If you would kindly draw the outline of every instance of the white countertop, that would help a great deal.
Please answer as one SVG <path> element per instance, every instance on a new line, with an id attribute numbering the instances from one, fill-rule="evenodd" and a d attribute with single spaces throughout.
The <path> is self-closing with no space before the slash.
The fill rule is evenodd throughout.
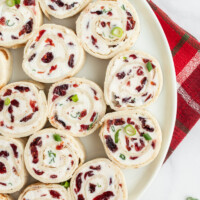
<path id="1" fill-rule="evenodd" d="M 196 198 L 200 200 L 200 130 L 200 120 L 182 142 L 161 169 L 158 175 L 151 186 L 148 189 L 144 195 L 140 200 L 184 200 L 190 196 Z M 178 24 L 190 33 L 200 40 L 200 0 L 154 0 L 155 3 L 162 9 Z"/>

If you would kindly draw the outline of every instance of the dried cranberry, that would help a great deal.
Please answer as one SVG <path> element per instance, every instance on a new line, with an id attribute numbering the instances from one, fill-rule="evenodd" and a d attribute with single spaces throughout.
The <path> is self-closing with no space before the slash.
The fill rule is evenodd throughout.
<path id="1" fill-rule="evenodd" d="M 6 22 L 5 17 L 1 17 L 0 20 L 0 25 L 5 25 L 5 20 Z"/>
<path id="2" fill-rule="evenodd" d="M 90 119 L 91 122 L 93 122 L 95 117 L 97 113 L 95 112 L 94 112 Z"/>
<path id="3" fill-rule="evenodd" d="M 152 96 L 150 93 L 149 95 L 145 100 L 145 102 L 151 98 Z"/>
<path id="4" fill-rule="evenodd" d="M 143 70 L 142 72 L 142 67 L 139 67 L 139 68 L 136 73 L 137 73 L 138 76 L 140 76 L 144 74 Z"/>
<path id="5" fill-rule="evenodd" d="M 15 86 L 14 89 L 17 90 L 22 93 L 27 92 L 31 91 L 30 90 L 28 87 L 20 86 Z"/>
<path id="6" fill-rule="evenodd" d="M 153 140 L 151 145 L 154 150 L 156 145 L 156 140 Z"/>
<path id="7" fill-rule="evenodd" d="M 6 151 L 0 151 L 0 157 L 2 157 L 7 158 L 9 155 L 10 154 Z"/>
<path id="8" fill-rule="evenodd" d="M 23 27 L 21 31 L 19 32 L 19 36 L 20 36 L 26 33 L 27 34 L 31 33 L 32 32 L 33 24 L 33 19 L 32 19 L 26 23 Z"/>
<path id="9" fill-rule="evenodd" d="M 66 126 L 65 122 L 59 119 L 57 115 L 54 116 L 55 121 L 56 121 L 60 124 L 65 128 Z"/>
<path id="10" fill-rule="evenodd" d="M 139 121 L 140 120 L 142 124 L 142 128 L 146 130 L 146 131 L 153 132 L 154 130 L 155 129 L 146 124 L 146 119 L 142 117 L 139 117 Z"/>
<path id="11" fill-rule="evenodd" d="M 151 60 L 147 59 L 143 59 L 144 64 L 145 63 L 147 63 Z"/>
<path id="12" fill-rule="evenodd" d="M 124 103 L 130 102 L 128 101 L 131 100 L 131 97 L 125 97 L 127 98 L 123 98 L 122 101 Z"/>
<path id="13" fill-rule="evenodd" d="M 104 136 L 106 140 L 106 144 L 110 150 L 114 153 L 118 150 L 118 148 L 116 144 L 114 142 L 111 136 L 110 135 L 106 135 Z"/>
<path id="14" fill-rule="evenodd" d="M 107 131 L 110 132 L 110 126 L 113 125 L 113 120 L 108 120 L 107 123 Z"/>
<path id="15" fill-rule="evenodd" d="M 131 122 L 131 118 L 128 118 L 127 121 L 128 124 L 134 125 L 135 124 L 132 120 Z"/>
<path id="16" fill-rule="evenodd" d="M 94 193 L 96 189 L 96 185 L 91 183 L 89 185 L 89 189 L 90 193 Z"/>
<path id="17" fill-rule="evenodd" d="M 37 37 L 35 41 L 39 41 L 42 36 L 46 31 L 47 30 L 41 30 L 40 32 L 39 30 L 39 35 Z"/>
<path id="18" fill-rule="evenodd" d="M 144 85 L 146 82 L 147 81 L 147 77 L 145 77 L 141 80 L 141 84 Z"/>
<path id="19" fill-rule="evenodd" d="M 126 143 L 126 147 L 128 151 L 131 151 L 131 147 L 129 146 L 130 144 L 129 138 L 126 136 L 125 137 Z"/>
<path id="20" fill-rule="evenodd" d="M 68 84 L 63 84 L 65 85 L 61 85 L 54 88 L 53 93 L 53 94 L 57 94 L 59 96 L 65 96 L 66 94 L 66 90 L 68 90 L 68 86 L 69 88 Z"/>
<path id="21" fill-rule="evenodd" d="M 118 126 L 119 125 L 124 125 L 125 123 L 124 119 L 122 118 L 118 119 L 115 119 L 114 121 L 114 125 Z"/>
<path id="22" fill-rule="evenodd" d="M 142 150 L 145 146 L 144 142 L 141 138 L 139 141 L 140 141 L 140 147 L 138 143 L 135 143 L 135 149 L 137 152 Z"/>
<path id="23" fill-rule="evenodd" d="M 91 14 L 95 14 L 100 15 L 104 12 L 100 11 L 93 11 L 95 12 L 91 12 Z"/>
<path id="24" fill-rule="evenodd" d="M 7 172 L 6 168 L 4 163 L 0 162 L 0 174 L 3 174 Z"/>
<path id="25" fill-rule="evenodd" d="M 63 7 L 64 5 L 64 3 L 60 0 L 50 0 L 57 5 L 59 7 Z"/>
<path id="26" fill-rule="evenodd" d="M 40 137 L 38 137 L 33 140 L 34 141 L 30 144 L 31 148 L 32 146 L 36 146 L 41 147 L 42 145 L 42 138 Z"/>
<path id="27" fill-rule="evenodd" d="M 55 9 L 52 5 L 48 5 L 49 8 L 53 10 L 55 10 Z"/>
<path id="28" fill-rule="evenodd" d="M 82 194 L 79 194 L 78 196 L 78 200 L 85 200 L 85 199 Z"/>
<path id="29" fill-rule="evenodd" d="M 61 38 L 63 38 L 63 35 L 60 33 L 56 34 Z"/>
<path id="30" fill-rule="evenodd" d="M 35 6 L 35 0 L 24 0 L 24 5 L 27 6 Z"/>
<path id="31" fill-rule="evenodd" d="M 36 168 L 33 168 L 34 172 L 38 175 L 39 175 L 39 176 L 44 174 L 44 171 L 40 171 L 35 169 Z"/>
<path id="32" fill-rule="evenodd" d="M 54 71 L 57 69 L 57 65 L 53 66 L 51 66 L 51 67 L 48 74 L 49 75 Z"/>
<path id="33" fill-rule="evenodd" d="M 0 185 L 7 186 L 7 184 L 5 183 L 0 182 Z"/>
<path id="34" fill-rule="evenodd" d="M 97 40 L 92 34 L 91 38 L 92 40 L 92 44 L 95 45 L 96 45 L 97 41 Z"/>
<path id="35" fill-rule="evenodd" d="M 105 22 L 101 22 L 101 26 L 104 27 L 106 26 L 106 23 Z"/>
<path id="36" fill-rule="evenodd" d="M 19 102 L 17 100 L 13 99 L 11 102 L 11 105 L 16 106 L 14 107 L 19 107 Z"/>
<path id="37" fill-rule="evenodd" d="M 36 54 L 35 52 L 28 60 L 30 62 L 35 58 Z"/>
<path id="38" fill-rule="evenodd" d="M 56 150 L 62 150 L 64 146 L 62 142 L 61 144 L 60 144 L 56 146 Z"/>
<path id="39" fill-rule="evenodd" d="M 135 160 L 139 157 L 134 156 L 136 157 L 130 157 L 131 160 Z"/>
<path id="40" fill-rule="evenodd" d="M 18 158 L 17 146 L 14 144 L 10 144 L 11 147 L 13 151 L 15 158 Z"/>
<path id="41" fill-rule="evenodd" d="M 7 89 L 3 96 L 10 96 L 12 94 L 12 90 L 11 89 Z"/>
<path id="42" fill-rule="evenodd" d="M 84 176 L 85 181 L 88 175 L 89 178 L 90 177 L 94 175 L 93 171 L 89 171 L 85 173 Z"/>
<path id="43" fill-rule="evenodd" d="M 104 194 L 99 195 L 92 200 L 108 200 L 115 195 L 113 193 L 112 191 L 107 191 L 103 193 Z"/>
<path id="44" fill-rule="evenodd" d="M 112 16 L 113 15 L 111 11 L 110 10 L 107 14 L 107 15 Z"/>
<path id="45" fill-rule="evenodd" d="M 56 45 L 54 44 L 52 39 L 48 38 L 47 38 L 45 42 L 50 44 L 47 45 L 54 46 Z"/>
<path id="46" fill-rule="evenodd" d="M 68 64 L 72 69 L 74 66 L 74 54 L 71 54 L 69 57 Z"/>
<path id="47" fill-rule="evenodd" d="M 135 59 L 138 57 L 134 54 L 132 54 L 128 56 L 132 58 Z"/>
<path id="48" fill-rule="evenodd" d="M 4 105 L 4 100 L 1 100 L 0 98 L 0 113 L 3 109 Z"/>
<path id="49" fill-rule="evenodd" d="M 100 171 L 101 170 L 101 166 L 99 165 L 95 167 L 94 166 L 90 166 L 90 169 Z"/>
<path id="50" fill-rule="evenodd" d="M 127 22 L 126 29 L 127 31 L 132 30 L 134 29 L 135 25 L 136 22 L 134 21 L 132 16 L 128 11 L 127 14 L 129 17 L 127 17 Z"/>
<path id="51" fill-rule="evenodd" d="M 76 178 L 76 187 L 75 192 L 77 193 L 81 190 L 82 180 L 81 175 L 82 177 L 82 173 L 79 173 Z"/>
<path id="52" fill-rule="evenodd" d="M 120 72 L 122 73 L 117 73 L 116 76 L 119 80 L 124 78 L 126 76 L 125 72 Z"/>
<path id="53" fill-rule="evenodd" d="M 49 177 L 53 179 L 57 178 L 57 175 L 52 175 Z"/>
<path id="54" fill-rule="evenodd" d="M 73 2 L 75 3 L 69 4 L 71 5 L 65 4 L 66 6 L 67 11 L 68 10 L 72 8 L 77 4 L 79 3 L 77 2 Z"/>
<path id="55" fill-rule="evenodd" d="M 39 160 L 38 157 L 38 151 L 36 146 L 31 146 L 30 148 L 31 154 L 33 158 L 32 162 L 35 164 L 37 164 Z"/>
<path id="56" fill-rule="evenodd" d="M 111 185 L 113 181 L 112 182 L 112 178 L 110 178 L 109 183 L 109 185 Z"/>
<path id="57" fill-rule="evenodd" d="M 38 107 L 36 105 L 37 102 L 32 100 L 30 100 L 30 105 L 32 109 L 33 112 L 37 112 L 38 111 Z"/>
<path id="58" fill-rule="evenodd" d="M 19 38 L 13 35 L 11 35 L 11 38 L 14 40 L 19 39 Z"/>
<path id="59" fill-rule="evenodd" d="M 52 197 L 58 199 L 60 199 L 61 194 L 58 192 L 54 190 L 50 190 L 49 192 Z"/>
<path id="60" fill-rule="evenodd" d="M 80 129 L 81 127 L 80 131 L 88 130 L 89 129 L 89 125 L 86 125 L 82 124 L 81 126 L 80 124 Z"/>
<path id="61" fill-rule="evenodd" d="M 54 58 L 53 53 L 52 52 L 48 52 L 41 58 L 42 62 L 46 63 L 50 63 Z"/>
<path id="62" fill-rule="evenodd" d="M 81 112 L 79 118 L 80 119 L 84 118 L 87 114 L 87 110 L 85 109 L 82 111 Z"/>
<path id="63" fill-rule="evenodd" d="M 35 113 L 32 113 L 28 115 L 21 119 L 20 122 L 26 122 L 32 119 L 32 118 L 34 114 Z"/>

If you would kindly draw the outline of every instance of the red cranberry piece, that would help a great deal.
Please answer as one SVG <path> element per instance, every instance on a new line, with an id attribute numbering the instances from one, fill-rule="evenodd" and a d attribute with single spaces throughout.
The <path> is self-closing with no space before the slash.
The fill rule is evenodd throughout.
<path id="1" fill-rule="evenodd" d="M 88 130 L 89 129 L 89 125 L 85 125 L 83 124 L 80 126 L 81 128 L 80 132 L 81 131 Z"/>
<path id="2" fill-rule="evenodd" d="M 85 173 L 84 178 L 86 181 L 87 176 L 90 177 L 94 175 L 93 172 L 94 171 L 89 171 Z"/>
<path id="3" fill-rule="evenodd" d="M 30 100 L 30 105 L 32 109 L 33 112 L 37 112 L 38 111 L 38 107 L 36 105 L 37 102 L 32 100 Z"/>
<path id="4" fill-rule="evenodd" d="M 55 121 L 56 121 L 60 124 L 65 128 L 66 128 L 66 126 L 65 122 L 59 119 L 57 115 L 54 116 Z"/>
<path id="5" fill-rule="evenodd" d="M 122 101 L 124 103 L 130 102 L 128 101 L 131 100 L 131 97 L 126 97 L 128 98 L 123 98 Z"/>
<path id="6" fill-rule="evenodd" d="M 145 146 L 144 142 L 141 138 L 139 141 L 140 141 L 140 147 L 138 143 L 135 143 L 135 149 L 137 152 L 142 150 Z"/>
<path id="7" fill-rule="evenodd" d="M 13 112 L 13 107 L 11 106 L 8 107 L 8 111 L 11 115 Z"/>
<path id="8" fill-rule="evenodd" d="M 60 0 L 50 0 L 55 3 L 57 3 L 55 4 L 59 7 L 63 7 L 65 4 Z"/>
<path id="9" fill-rule="evenodd" d="M 47 30 L 41 30 L 40 32 L 39 30 L 39 35 L 37 37 L 35 41 L 39 41 L 42 36 L 46 31 Z"/>
<path id="10" fill-rule="evenodd" d="M 52 40 L 53 39 L 47 38 L 45 42 L 48 43 L 49 43 L 50 46 L 55 46 L 55 45 Z"/>
<path id="11" fill-rule="evenodd" d="M 14 40 L 19 39 L 19 38 L 13 35 L 11 35 L 11 38 Z"/>
<path id="12" fill-rule="evenodd" d="M 35 164 L 37 164 L 39 160 L 38 157 L 38 151 L 36 146 L 31 146 L 33 147 L 30 147 L 31 154 L 33 159 L 32 162 Z"/>
<path id="13" fill-rule="evenodd" d="M 7 89 L 3 96 L 10 96 L 12 94 L 12 90 L 11 89 Z"/>
<path id="14" fill-rule="evenodd" d="M 101 166 L 99 165 L 95 167 L 94 166 L 90 166 L 90 169 L 100 171 L 101 170 Z"/>
<path id="15" fill-rule="evenodd" d="M 109 185 L 111 185 L 113 181 L 112 182 L 112 178 L 110 178 L 109 183 Z"/>
<path id="16" fill-rule="evenodd" d="M 156 146 L 156 140 L 153 140 L 151 145 L 154 150 Z"/>
<path id="17" fill-rule="evenodd" d="M 69 57 L 68 64 L 72 69 L 74 66 L 74 54 L 71 54 Z"/>
<path id="18" fill-rule="evenodd" d="M 28 60 L 30 62 L 35 58 L 36 54 L 35 52 Z"/>
<path id="19" fill-rule="evenodd" d="M 84 118 L 87 114 L 87 110 L 86 109 L 82 111 L 81 112 L 79 118 L 80 119 Z"/>
<path id="20" fill-rule="evenodd" d="M 85 199 L 82 194 L 79 194 L 78 196 L 78 200 L 85 200 Z"/>
<path id="21" fill-rule="evenodd" d="M 54 57 L 52 52 L 48 52 L 41 58 L 42 62 L 46 63 L 50 63 L 53 59 Z"/>
<path id="22" fill-rule="evenodd" d="M 10 144 L 11 147 L 13 151 L 15 158 L 18 158 L 17 146 L 14 144 Z"/>
<path id="23" fill-rule="evenodd" d="M 0 182 L 0 185 L 7 186 L 7 184 Z"/>
<path id="24" fill-rule="evenodd" d="M 117 73 L 116 76 L 119 80 L 124 78 L 126 76 L 125 72 L 120 72 L 122 73 Z"/>
<path id="25" fill-rule="evenodd" d="M 141 84 L 144 85 L 146 82 L 147 81 L 147 77 L 145 77 L 141 80 Z"/>
<path id="26" fill-rule="evenodd" d="M 101 22 L 101 26 L 104 27 L 106 26 L 106 23 L 105 22 Z"/>
<path id="27" fill-rule="evenodd" d="M 49 192 L 52 197 L 58 199 L 60 199 L 61 194 L 58 192 L 54 190 L 50 190 Z"/>
<path id="28" fill-rule="evenodd" d="M 0 25 L 5 25 L 5 20 L 6 22 L 5 17 L 1 17 L 0 20 Z"/>
<path id="29" fill-rule="evenodd" d="M 143 72 L 141 67 L 136 71 L 138 72 L 136 72 L 138 76 L 140 76 L 144 74 L 144 72 Z"/>
<path id="30" fill-rule="evenodd" d="M 61 144 L 57 145 L 56 148 L 58 150 L 62 150 L 64 145 L 63 144 L 62 142 Z"/>
<path id="31" fill-rule="evenodd" d="M 110 150 L 114 153 L 118 150 L 118 148 L 116 144 L 114 142 L 111 136 L 110 135 L 106 135 L 104 136 L 106 140 L 106 144 Z"/>
<path id="32" fill-rule="evenodd" d="M 131 160 L 135 160 L 139 157 L 130 157 Z"/>
<path id="33" fill-rule="evenodd" d="M 108 200 L 115 195 L 113 193 L 112 191 L 107 191 L 103 193 L 104 194 L 99 195 L 92 200 Z"/>
<path id="34" fill-rule="evenodd" d="M 96 12 L 91 12 L 91 14 L 95 14 L 100 15 L 104 12 L 100 11 L 94 11 Z"/>
<path id="35" fill-rule="evenodd" d="M 32 119 L 32 118 L 34 114 L 35 113 L 32 113 L 28 115 L 21 119 L 20 122 L 26 122 Z"/>
<path id="36" fill-rule="evenodd" d="M 77 193 L 81 190 L 82 180 L 82 176 L 81 178 L 82 174 L 83 173 L 79 173 L 76 178 L 76 187 L 75 192 Z"/>
<path id="37" fill-rule="evenodd" d="M 24 0 L 24 5 L 27 6 L 35 6 L 35 0 Z"/>
<path id="38" fill-rule="evenodd" d="M 35 169 L 36 168 L 33 168 L 34 172 L 38 175 L 40 176 L 40 175 L 44 174 L 44 171 L 40 171 Z"/>
<path id="39" fill-rule="evenodd" d="M 115 119 L 114 121 L 114 125 L 118 126 L 119 125 L 124 125 L 125 123 L 124 119 L 122 118 L 118 119 Z"/>
<path id="40" fill-rule="evenodd" d="M 139 121 L 140 120 L 142 124 L 142 128 L 149 132 L 153 132 L 154 130 L 155 129 L 146 124 L 146 119 L 142 117 L 139 117 Z"/>
<path id="41" fill-rule="evenodd" d="M 97 41 L 97 40 L 92 34 L 91 38 L 92 40 L 92 44 L 95 45 L 96 45 Z"/>
<path id="42" fill-rule="evenodd" d="M 52 65 L 48 74 L 50 74 L 57 69 L 57 65 L 53 66 Z"/>
<path id="43" fill-rule="evenodd" d="M 14 89 L 17 90 L 22 93 L 27 92 L 31 91 L 30 90 L 28 87 L 20 86 L 15 86 Z"/>
<path id="44" fill-rule="evenodd" d="M 151 98 L 152 96 L 150 93 L 149 95 L 145 100 L 145 102 Z"/>
<path id="45" fill-rule="evenodd" d="M 56 34 L 61 38 L 63 38 L 64 39 L 62 34 L 60 33 Z"/>
<path id="46" fill-rule="evenodd" d="M 95 112 L 94 112 L 90 119 L 91 122 L 93 122 L 95 117 L 97 113 Z"/>
<path id="47" fill-rule="evenodd" d="M 134 54 L 132 54 L 128 56 L 132 58 L 135 59 L 138 57 Z"/>
<path id="48" fill-rule="evenodd" d="M 55 10 L 55 9 L 52 5 L 48 5 L 48 6 L 51 10 Z"/>
<path id="49" fill-rule="evenodd" d="M 0 174 L 5 174 L 7 171 L 4 163 L 0 162 Z"/>
<path id="50" fill-rule="evenodd" d="M 21 31 L 19 32 L 19 36 L 20 36 L 26 33 L 27 34 L 31 33 L 32 32 L 33 24 L 33 19 L 32 19 L 26 23 L 23 27 Z"/>
<path id="51" fill-rule="evenodd" d="M 37 139 L 36 137 L 30 145 L 32 148 L 32 146 L 36 146 L 41 147 L 42 145 L 42 141 L 41 137 L 37 137 Z"/>
<path id="52" fill-rule="evenodd" d="M 54 88 L 53 93 L 53 94 L 57 94 L 59 96 L 65 96 L 66 94 L 66 90 L 68 90 L 68 84 L 63 84 L 65 85 L 61 85 Z"/>
<path id="53" fill-rule="evenodd" d="M 19 107 L 19 102 L 17 100 L 13 99 L 11 102 L 11 105 L 16 106 L 14 107 Z"/>
<path id="54" fill-rule="evenodd" d="M 53 179 L 57 178 L 57 175 L 52 175 L 49 177 Z"/>
<path id="55" fill-rule="evenodd" d="M 1 100 L 0 98 L 0 113 L 3 109 L 4 105 L 4 100 Z"/>
<path id="56" fill-rule="evenodd" d="M 110 132 L 110 126 L 113 125 L 113 120 L 108 120 L 107 123 L 107 131 Z"/>
<path id="57" fill-rule="evenodd" d="M 147 59 L 143 59 L 144 64 L 145 63 L 147 63 L 151 60 Z"/>
<path id="58" fill-rule="evenodd" d="M 0 157 L 2 157 L 7 158 L 9 155 L 10 154 L 6 151 L 0 151 Z"/>
<path id="59" fill-rule="evenodd" d="M 96 185 L 91 183 L 89 185 L 89 189 L 90 193 L 94 193 L 96 189 Z"/>
<path id="60" fill-rule="evenodd" d="M 135 25 L 136 22 L 134 21 L 132 16 L 131 13 L 127 12 L 127 15 L 130 17 L 127 17 L 127 22 L 126 29 L 127 31 L 132 30 L 134 29 Z"/>
<path id="61" fill-rule="evenodd" d="M 131 122 L 131 118 L 127 118 L 127 123 L 132 125 L 136 124 L 132 121 Z"/>
<path id="62" fill-rule="evenodd" d="M 126 147 L 128 151 L 131 151 L 130 142 L 128 137 L 126 135 L 125 137 L 126 143 Z"/>
<path id="63" fill-rule="evenodd" d="M 110 10 L 107 14 L 107 15 L 112 16 L 113 15 L 111 11 Z"/>

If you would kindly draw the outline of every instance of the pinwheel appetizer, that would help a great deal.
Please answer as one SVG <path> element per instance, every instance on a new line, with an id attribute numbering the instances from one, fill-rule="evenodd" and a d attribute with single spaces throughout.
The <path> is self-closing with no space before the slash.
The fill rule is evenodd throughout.
<path id="1" fill-rule="evenodd" d="M 114 1 L 101 0 L 89 4 L 81 14 L 78 19 L 76 25 L 77 36 L 81 39 L 84 49 L 90 54 L 94 56 L 102 59 L 106 59 L 111 58 L 121 51 L 129 49 L 135 42 L 139 34 L 140 26 L 138 17 L 136 12 L 132 5 L 126 0 L 112 0 Z"/>
<path id="2" fill-rule="evenodd" d="M 10 79 L 12 72 L 12 59 L 10 54 L 9 51 L 3 48 L 0 48 L 0 88 L 6 85 Z"/>
<path id="3" fill-rule="evenodd" d="M 62 131 L 55 129 L 51 128 L 49 129 L 45 129 L 36 133 L 30 137 L 27 143 L 25 150 L 25 161 L 26 167 L 29 172 L 33 177 L 41 182 L 48 183 L 59 183 L 67 180 L 71 178 L 75 170 L 84 162 L 85 158 L 85 153 L 83 147 L 81 143 L 71 136 L 67 135 Z"/>
<path id="4" fill-rule="evenodd" d="M 71 30 L 59 25 L 49 24 L 45 24 L 38 30 L 27 44 L 24 50 L 24 58 L 22 67 L 26 74 L 35 80 L 40 82 L 47 83 L 52 83 L 74 75 L 81 69 L 83 65 L 85 60 L 85 56 L 83 48 L 81 46 L 77 37 L 72 30 Z"/>
<path id="5" fill-rule="evenodd" d="M 38 0 L 1 0 L 0 3 L 0 46 L 6 47 L 9 48 L 15 48 L 19 47 L 23 45 L 30 39 L 32 35 L 34 30 L 38 28 L 42 23 L 42 15 L 41 11 L 39 7 Z"/>
<path id="6" fill-rule="evenodd" d="M 127 200 L 127 190 L 125 180 L 121 170 L 107 159 L 99 158 L 101 159 L 96 159 L 88 162 L 83 165 L 76 171 L 71 180 L 70 187 L 72 198 L 72 200 L 101 200 L 105 199 L 114 200 Z"/>
<path id="7" fill-rule="evenodd" d="M 24 146 L 22 142 L 18 140 L 13 139 L 0 136 L 0 193 L 13 193 L 20 190 L 23 187 L 27 180 L 27 173 L 24 165 L 23 154 L 23 150 Z M 6 200 L 6 195 L 5 198 Z"/>
<path id="8" fill-rule="evenodd" d="M 147 106 L 155 101 L 161 92 L 163 80 L 162 75 L 161 68 L 159 63 L 156 59 L 149 55 L 145 53 L 139 51 L 135 51 L 131 50 L 132 51 L 126 51 L 122 53 L 113 58 L 110 62 L 107 69 L 104 87 L 104 93 L 106 102 L 112 109 L 117 110 L 123 110 L 128 108 L 139 107 L 143 107 Z"/>
<path id="9" fill-rule="evenodd" d="M 106 106 L 104 100 L 103 93 L 99 87 L 94 83 L 88 80 L 81 78 L 70 78 L 72 79 L 67 79 L 63 81 L 56 83 L 50 88 L 48 98 L 48 111 L 49 111 L 48 115 L 50 123 L 55 127 L 59 129 L 64 130 L 68 133 L 72 135 L 72 136 L 81 137 L 88 135 L 94 132 L 99 126 L 99 122 L 104 115 L 106 110 Z"/>
<path id="10" fill-rule="evenodd" d="M 100 137 L 103 144 L 106 152 L 109 158 L 117 165 L 122 168 L 138 168 L 144 166 L 148 164 L 155 159 L 159 152 L 161 145 L 162 137 L 161 130 L 158 123 L 152 115 L 146 111 L 137 109 L 136 110 L 122 111 L 107 114 L 103 119 L 103 125 L 100 131 Z"/>
<path id="11" fill-rule="evenodd" d="M 51 15 L 56 18 L 62 19 L 70 17 L 75 15 L 81 11 L 91 0 L 61 0 L 57 1 L 53 0 L 39 0 L 41 7 L 45 15 L 49 18 L 49 15 Z"/>
<path id="12" fill-rule="evenodd" d="M 34 132 L 40 130 L 45 125 L 47 118 L 47 104 L 45 95 L 39 84 L 37 85 L 33 83 L 27 82 L 16 82 L 8 85 L 4 87 L 0 90 L 0 133 L 6 136 L 15 138 L 24 137 L 30 135 Z"/>
<path id="13" fill-rule="evenodd" d="M 37 183 L 29 186 L 25 189 L 19 197 L 18 200 L 54 200 L 54 199 L 56 200 L 60 199 L 61 200 L 71 200 L 70 196 L 69 191 L 64 188 L 63 186 L 55 184 L 45 184 Z"/>
<path id="14" fill-rule="evenodd" d="M 9 196 L 4 194 L 0 194 L 0 199 L 3 200 L 14 200 Z"/>

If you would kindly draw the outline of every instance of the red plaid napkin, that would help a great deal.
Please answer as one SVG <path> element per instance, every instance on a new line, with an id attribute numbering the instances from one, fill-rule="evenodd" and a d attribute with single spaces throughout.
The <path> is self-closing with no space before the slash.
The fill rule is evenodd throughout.
<path id="1" fill-rule="evenodd" d="M 176 24 L 158 7 L 150 0 L 147 1 L 155 13 L 164 31 L 168 41 L 172 54 L 175 66 L 177 83 L 178 101 L 178 107 L 175 128 L 172 140 L 166 159 L 166 161 L 179 144 L 189 132 L 195 124 L 200 118 L 200 43 L 191 35 Z"/>

